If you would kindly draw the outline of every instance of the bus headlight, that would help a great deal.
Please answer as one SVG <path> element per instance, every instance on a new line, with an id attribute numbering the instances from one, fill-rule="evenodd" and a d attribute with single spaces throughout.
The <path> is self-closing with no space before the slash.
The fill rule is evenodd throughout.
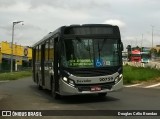
<path id="1" fill-rule="evenodd" d="M 62 81 L 64 81 L 68 84 L 74 86 L 74 81 L 66 77 L 61 78 L 64 80 Z"/>
<path id="2" fill-rule="evenodd" d="M 65 77 L 63 77 L 63 80 L 66 82 L 69 80 Z"/>
<path id="3" fill-rule="evenodd" d="M 115 78 L 115 84 L 117 84 L 123 77 L 123 75 L 121 74 Z"/>

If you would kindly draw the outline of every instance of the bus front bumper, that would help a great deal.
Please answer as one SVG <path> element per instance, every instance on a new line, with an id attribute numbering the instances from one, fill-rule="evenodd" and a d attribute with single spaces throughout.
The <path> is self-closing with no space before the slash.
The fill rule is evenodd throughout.
<path id="1" fill-rule="evenodd" d="M 85 91 L 79 91 L 79 89 L 68 84 L 62 80 L 60 80 L 59 84 L 60 82 L 60 92 L 59 90 L 60 95 L 65 95 L 63 96 L 67 95 L 65 96 L 70 95 L 78 95 L 91 94 L 104 93 L 116 91 L 121 90 L 123 87 L 123 76 L 120 81 L 115 84 L 110 87 L 112 88 L 104 89 L 103 89 L 99 91 L 89 91 L 91 90 Z M 87 87 L 90 88 L 90 86 Z"/>

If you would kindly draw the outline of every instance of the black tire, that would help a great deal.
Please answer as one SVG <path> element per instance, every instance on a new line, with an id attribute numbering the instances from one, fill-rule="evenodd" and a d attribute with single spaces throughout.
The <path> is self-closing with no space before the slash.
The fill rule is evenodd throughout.
<path id="1" fill-rule="evenodd" d="M 43 90 L 43 87 L 38 84 L 38 88 L 39 90 Z"/>
<path id="2" fill-rule="evenodd" d="M 39 78 L 37 73 L 37 79 L 38 83 L 37 81 L 38 88 L 39 90 L 43 90 L 43 88 L 40 84 L 39 81 L 40 83 Z"/>
<path id="3" fill-rule="evenodd" d="M 101 97 L 106 97 L 107 93 L 98 93 L 98 96 Z"/>

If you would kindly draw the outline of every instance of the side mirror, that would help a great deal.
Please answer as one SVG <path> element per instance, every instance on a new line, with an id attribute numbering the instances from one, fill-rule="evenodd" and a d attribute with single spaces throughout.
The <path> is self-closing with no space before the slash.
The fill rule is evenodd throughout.
<path id="1" fill-rule="evenodd" d="M 122 52 L 124 50 L 123 43 L 121 41 L 120 48 Z"/>

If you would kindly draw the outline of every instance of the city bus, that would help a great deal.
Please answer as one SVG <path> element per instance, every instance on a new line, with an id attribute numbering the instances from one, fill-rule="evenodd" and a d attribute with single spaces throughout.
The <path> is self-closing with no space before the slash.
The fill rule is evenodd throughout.
<path id="1" fill-rule="evenodd" d="M 47 89 L 51 90 L 53 97 L 56 99 L 63 96 L 72 95 L 76 95 L 97 94 L 100 96 L 105 97 L 108 92 L 115 91 L 123 88 L 123 78 L 122 71 L 123 73 L 122 62 L 122 57 L 123 45 L 121 41 L 120 32 L 118 26 L 109 25 L 105 24 L 85 24 L 83 25 L 77 25 L 63 26 L 52 32 L 48 34 L 39 41 L 33 45 L 33 81 L 38 84 L 39 89 Z"/>

